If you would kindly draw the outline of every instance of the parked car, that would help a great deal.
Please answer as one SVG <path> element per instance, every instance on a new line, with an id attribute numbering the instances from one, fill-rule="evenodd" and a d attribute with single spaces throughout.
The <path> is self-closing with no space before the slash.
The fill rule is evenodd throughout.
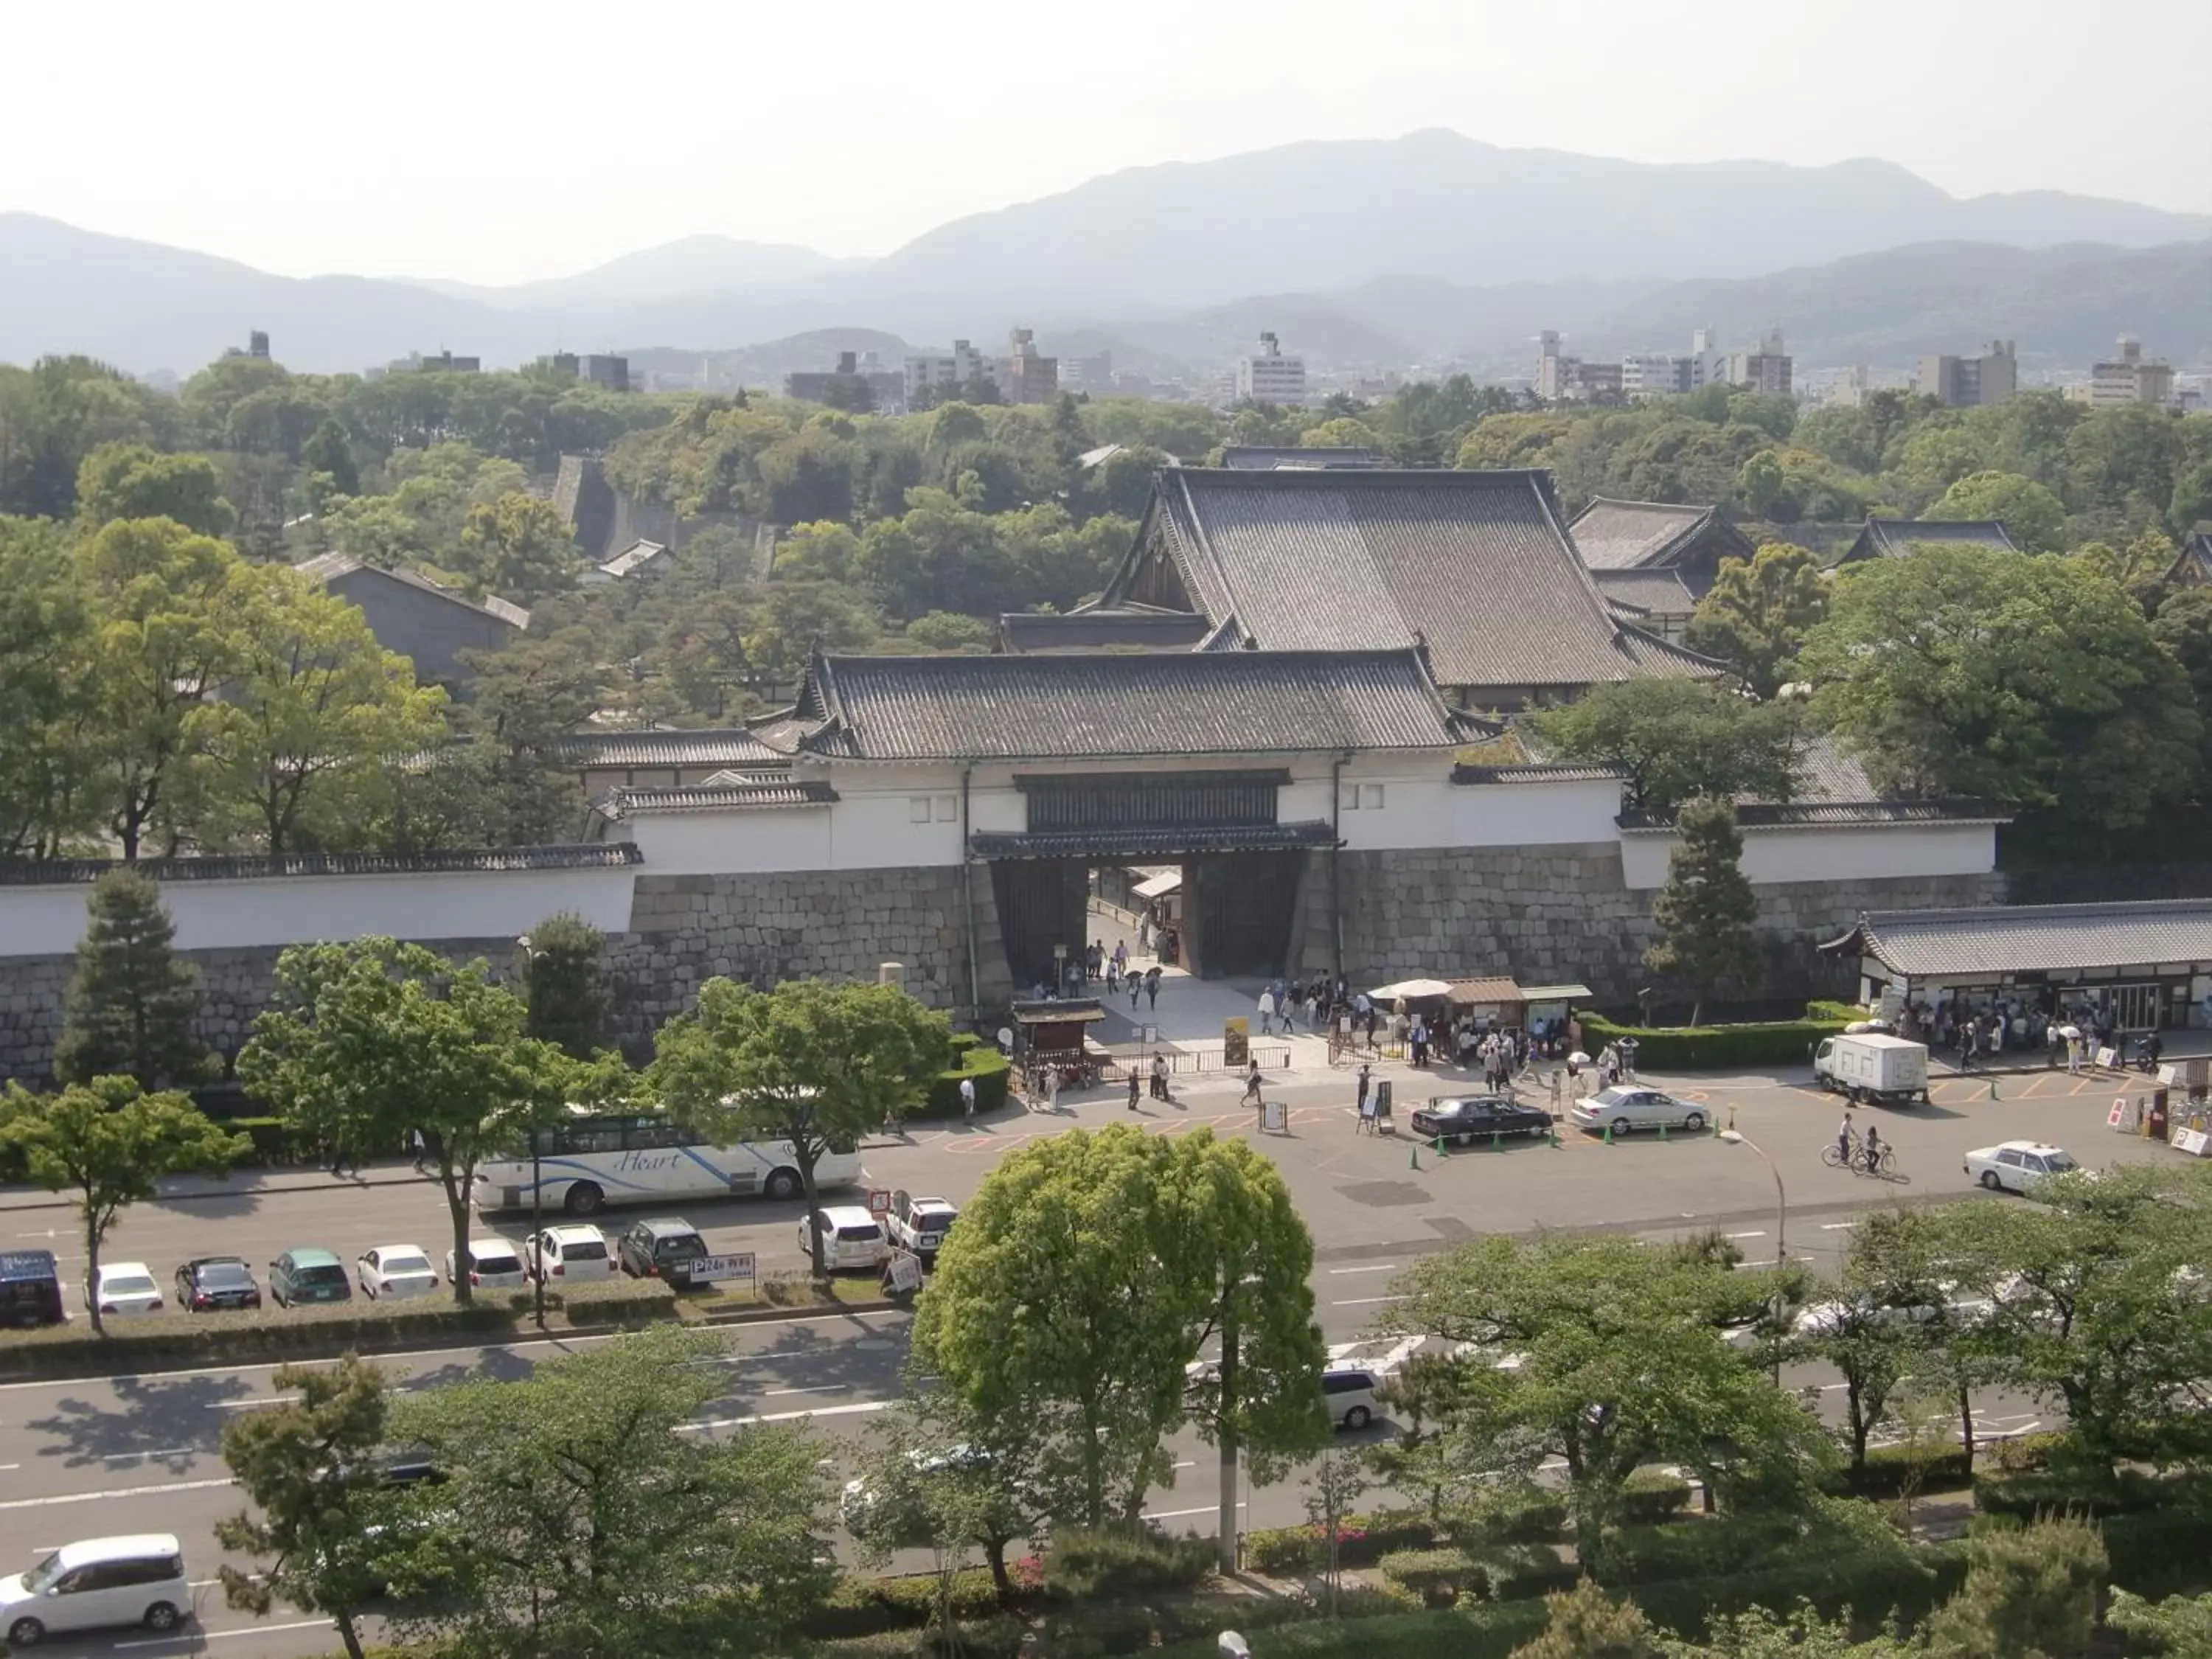
<path id="1" fill-rule="evenodd" d="M 371 1298 L 403 1299 L 434 1292 L 441 1281 L 425 1251 L 409 1243 L 374 1247 L 356 1259 L 356 1274 L 363 1292 Z"/>
<path id="2" fill-rule="evenodd" d="M 16 1650 L 33 1647 L 49 1635 L 132 1625 L 164 1633 L 178 1627 L 191 1607 L 191 1595 L 178 1539 L 168 1534 L 99 1538 L 65 1545 L 23 1573 L 0 1578 L 0 1630 Z"/>
<path id="3" fill-rule="evenodd" d="M 448 1284 L 465 1273 L 472 1288 L 517 1288 L 526 1283 L 527 1274 L 517 1247 L 507 1239 L 491 1237 L 471 1240 L 468 1246 L 468 1260 L 457 1274 L 455 1253 L 450 1248 L 444 1255 L 444 1270 Z"/>
<path id="4" fill-rule="evenodd" d="M 1702 1107 L 1671 1096 L 1657 1089 L 1638 1085 L 1621 1085 L 1604 1089 L 1593 1097 L 1574 1102 L 1568 1112 L 1569 1119 L 1580 1127 L 1596 1132 L 1610 1127 L 1617 1134 L 1642 1128 L 1680 1127 L 1692 1133 L 1703 1131 L 1708 1117 Z"/>
<path id="5" fill-rule="evenodd" d="M 2081 1167 L 2062 1147 L 2028 1140 L 2013 1140 L 1966 1152 L 1962 1167 L 1966 1174 L 1990 1191 L 2008 1190 L 2027 1195 L 2052 1176 L 2074 1172 Z"/>
<path id="6" fill-rule="evenodd" d="M 529 1263 L 532 1273 L 542 1279 L 605 1279 L 616 1275 L 618 1263 L 599 1229 L 588 1224 L 570 1224 L 550 1227 L 532 1237 L 529 1245 Z"/>
<path id="7" fill-rule="evenodd" d="M 41 1249 L 0 1251 L 0 1325 L 25 1328 L 64 1322 L 67 1318 L 58 1263 L 52 1252 Z"/>
<path id="8" fill-rule="evenodd" d="M 1384 1384 L 1423 1344 L 1419 1337 L 1392 1341 L 1370 1340 L 1344 1344 L 1329 1350 L 1322 1377 L 1322 1394 L 1333 1426 L 1357 1431 L 1371 1422 L 1379 1407 L 1378 1393 Z"/>
<path id="9" fill-rule="evenodd" d="M 87 1307 L 96 1307 L 102 1316 L 153 1314 L 163 1310 L 161 1291 L 149 1267 L 142 1262 L 118 1261 L 101 1265 L 96 1280 L 86 1285 Z"/>
<path id="10" fill-rule="evenodd" d="M 690 1288 L 690 1265 L 713 1254 L 696 1228 L 680 1218 L 661 1217 L 635 1221 L 623 1235 L 617 1248 L 620 1268 L 634 1276 L 665 1278 L 673 1287 Z"/>
<path id="11" fill-rule="evenodd" d="M 830 1272 L 878 1269 L 890 1254 L 890 1242 L 882 1224 L 864 1206 L 838 1206 L 822 1208 L 799 1220 L 797 1236 L 799 1250 L 811 1257 L 811 1228 L 823 1235 L 824 1264 Z"/>
<path id="12" fill-rule="evenodd" d="M 840 1497 L 840 1516 L 847 1528 L 857 1539 L 872 1531 L 908 1528 L 926 1529 L 926 1517 L 904 1512 L 908 1507 L 899 1500 L 909 1493 L 878 1492 L 865 1476 L 846 1481 Z M 916 1482 L 946 1472 L 987 1473 L 997 1460 L 988 1448 L 959 1442 L 938 1450 L 919 1446 L 908 1448 L 904 1456 Z"/>
<path id="13" fill-rule="evenodd" d="M 1494 1134 L 1533 1137 L 1548 1136 L 1553 1122 L 1547 1110 L 1502 1096 L 1436 1097 L 1411 1115 L 1411 1130 L 1417 1138 L 1427 1139 L 1440 1138 L 1462 1146 Z"/>
<path id="14" fill-rule="evenodd" d="M 927 1266 L 931 1266 L 958 1214 L 958 1209 L 947 1199 L 934 1196 L 915 1197 L 902 1188 L 894 1193 L 891 1209 L 886 1219 L 890 1243 L 896 1247 L 911 1251 Z"/>
<path id="15" fill-rule="evenodd" d="M 283 1253 L 270 1264 L 268 1271 L 270 1297 L 282 1308 L 304 1303 L 338 1303 L 351 1300 L 352 1286 L 339 1259 L 333 1252 L 320 1248 L 301 1247 Z"/>
<path id="16" fill-rule="evenodd" d="M 240 1257 L 225 1256 L 195 1259 L 179 1267 L 175 1275 L 175 1290 L 179 1306 L 190 1311 L 209 1311 L 232 1309 L 259 1309 L 263 1297 L 248 1263 Z"/>

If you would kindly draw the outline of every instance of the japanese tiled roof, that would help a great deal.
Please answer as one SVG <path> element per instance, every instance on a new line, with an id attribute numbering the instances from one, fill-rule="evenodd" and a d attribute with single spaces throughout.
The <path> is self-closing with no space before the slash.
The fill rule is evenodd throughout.
<path id="1" fill-rule="evenodd" d="M 597 812 L 609 819 L 699 811 L 726 811 L 828 805 L 839 799 L 833 787 L 824 781 L 720 773 L 696 786 L 653 788 L 619 788 L 595 805 Z"/>
<path id="2" fill-rule="evenodd" d="M 1008 613 L 1000 616 L 1000 637 L 1006 650 L 1018 653 L 1042 652 L 1125 648 L 1188 651 L 1198 647 L 1212 629 L 1207 618 L 1195 613 L 1130 605 L 1115 609 L 1097 608 L 1066 613 Z"/>
<path id="3" fill-rule="evenodd" d="M 1669 556 L 1689 544 L 1713 520 L 1717 508 L 1687 504 L 1615 501 L 1596 497 L 1569 526 L 1572 540 L 1591 570 L 1626 570 L 1664 564 Z"/>
<path id="4" fill-rule="evenodd" d="M 1451 687 L 1566 687 L 1629 679 L 1652 673 L 1718 675 L 1721 667 L 1686 651 L 1626 636 L 1569 539 L 1556 512 L 1547 474 L 1535 471 L 1390 470 L 1242 471 L 1169 467 L 1159 471 L 1146 523 L 1158 527 L 1192 603 L 1219 627 L 1233 617 L 1241 642 L 1261 652 L 1425 648 L 1436 680 Z M 1106 593 L 1109 606 L 1127 592 L 1149 541 L 1145 533 Z"/>
<path id="5" fill-rule="evenodd" d="M 491 594 L 476 599 L 404 567 L 386 568 L 369 564 L 351 556 L 333 550 L 295 564 L 292 568 L 299 574 L 322 586 L 363 570 L 497 620 L 519 629 L 527 629 L 531 619 L 528 610 Z"/>
<path id="6" fill-rule="evenodd" d="M 1696 610 L 1697 598 L 1674 569 L 1664 568 L 1593 568 L 1593 577 L 1607 602 L 1644 614 L 1686 614 Z"/>
<path id="7" fill-rule="evenodd" d="M 2212 898 L 2025 907 L 1863 913 L 1853 932 L 1822 948 L 1874 957 L 1900 975 L 1917 976 L 2212 963 Z"/>
<path id="8" fill-rule="evenodd" d="M 1373 468 L 1382 465 L 1383 458 L 1370 448 L 1352 447 L 1285 447 L 1225 446 L 1223 453 L 1224 465 L 1239 471 L 1267 471 L 1297 468 L 1337 470 Z"/>
<path id="9" fill-rule="evenodd" d="M 641 862 L 641 854 L 627 842 L 552 845 L 489 849 L 455 849 L 401 854 L 295 854 L 278 856 L 227 855 L 140 860 L 131 867 L 161 883 L 272 878 L 435 873 L 480 873 L 625 867 Z M 0 884 L 28 885 L 92 882 L 119 863 L 107 859 L 44 861 L 0 861 Z"/>
<path id="10" fill-rule="evenodd" d="M 1873 556 L 1901 557 L 1908 556 L 1915 544 L 1933 543 L 1971 544 L 2015 551 L 2020 550 L 2000 520 L 1965 521 L 1920 520 L 1869 517 L 1845 557 L 1854 559 Z"/>
<path id="11" fill-rule="evenodd" d="M 1415 650 L 1203 652 L 1146 655 L 1085 654 L 814 658 L 792 718 L 815 729 L 799 739 L 799 751 L 834 758 L 890 761 L 1067 759 L 1449 748 L 1466 740 L 1468 725 L 1448 708 Z"/>
<path id="12" fill-rule="evenodd" d="M 787 757 L 753 732 L 744 728 L 592 732 L 576 734 L 562 740 L 561 754 L 572 766 L 592 769 L 625 769 L 672 767 L 748 767 L 778 764 Z"/>

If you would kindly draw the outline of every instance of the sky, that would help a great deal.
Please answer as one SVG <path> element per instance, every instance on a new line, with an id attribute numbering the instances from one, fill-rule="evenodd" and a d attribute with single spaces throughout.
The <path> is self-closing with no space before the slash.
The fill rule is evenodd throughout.
<path id="1" fill-rule="evenodd" d="M 1390 137 L 1439 125 L 1489 143 L 1668 162 L 1755 158 L 1814 166 L 1870 155 L 1899 163 L 1956 195 L 2047 188 L 2212 212 L 2212 138 L 2199 78 L 2212 57 L 2212 0 L 1863 0 L 1811 5 L 1747 0 L 1264 0 L 1039 3 L 1037 0 L 757 0 L 324 3 L 120 0 L 120 3 L 9 8 L 9 129 L 0 206 L 222 255 L 290 276 L 338 271 L 502 283 L 568 274 L 621 253 L 701 233 L 806 245 L 836 255 L 879 255 L 945 220 L 1052 193 L 1105 172 L 1320 139 Z"/>

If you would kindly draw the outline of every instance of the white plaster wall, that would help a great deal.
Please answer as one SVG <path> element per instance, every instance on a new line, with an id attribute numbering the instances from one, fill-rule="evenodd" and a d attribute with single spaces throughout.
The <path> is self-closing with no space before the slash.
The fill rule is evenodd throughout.
<path id="1" fill-rule="evenodd" d="M 816 870 L 830 868 L 832 806 L 816 806 L 741 811 L 642 814 L 624 822 L 621 829 L 641 848 L 644 872 L 653 875 L 734 873 Z"/>
<path id="2" fill-rule="evenodd" d="M 1906 876 L 1942 876 L 1985 873 L 1996 866 L 1995 825 L 1982 824 L 1909 824 L 1827 829 L 1745 830 L 1742 869 L 1753 884 L 1836 881 Z M 1631 889 L 1654 889 L 1664 884 L 1675 837 L 1637 833 L 1620 836 L 1626 884 Z"/>
<path id="3" fill-rule="evenodd" d="M 1594 781 L 1469 785 L 1454 788 L 1451 835 L 1444 844 L 1469 847 L 1577 844 L 1613 842 L 1619 834 L 1614 821 L 1620 810 L 1620 787 L 1616 781 L 1601 780 Z"/>
<path id="4" fill-rule="evenodd" d="M 955 865 L 963 861 L 957 781 L 935 787 L 919 775 L 896 793 L 854 791 L 839 784 L 840 799 L 830 812 L 830 868 L 846 869 Z M 915 822 L 914 801 L 929 801 L 930 821 Z"/>
<path id="5" fill-rule="evenodd" d="M 572 911 L 605 932 L 621 933 L 629 927 L 634 867 L 611 869 L 452 872 L 272 878 L 171 882 L 161 889 L 182 949 L 210 949 L 344 940 L 371 934 L 418 939 L 499 938 L 521 933 L 556 911 Z M 72 952 L 87 928 L 88 885 L 72 884 L 46 886 L 0 886 L 0 958 Z"/>

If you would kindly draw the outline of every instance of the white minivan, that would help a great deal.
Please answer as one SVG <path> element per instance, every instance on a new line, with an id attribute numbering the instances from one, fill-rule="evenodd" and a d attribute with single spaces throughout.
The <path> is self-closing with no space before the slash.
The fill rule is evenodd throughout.
<path id="1" fill-rule="evenodd" d="M 106 1537 L 65 1545 L 24 1573 L 0 1578 L 0 1630 L 15 1650 L 30 1649 L 47 1635 L 135 1625 L 163 1633 L 177 1627 L 191 1610 L 191 1593 L 178 1539 L 170 1534 Z"/>
<path id="2" fill-rule="evenodd" d="M 881 1267 L 890 1253 L 890 1241 L 882 1223 L 866 1208 L 854 1205 L 823 1207 L 799 1222 L 798 1242 L 801 1252 L 811 1256 L 811 1225 L 822 1234 L 824 1267 L 830 1272 L 872 1270 Z"/>

